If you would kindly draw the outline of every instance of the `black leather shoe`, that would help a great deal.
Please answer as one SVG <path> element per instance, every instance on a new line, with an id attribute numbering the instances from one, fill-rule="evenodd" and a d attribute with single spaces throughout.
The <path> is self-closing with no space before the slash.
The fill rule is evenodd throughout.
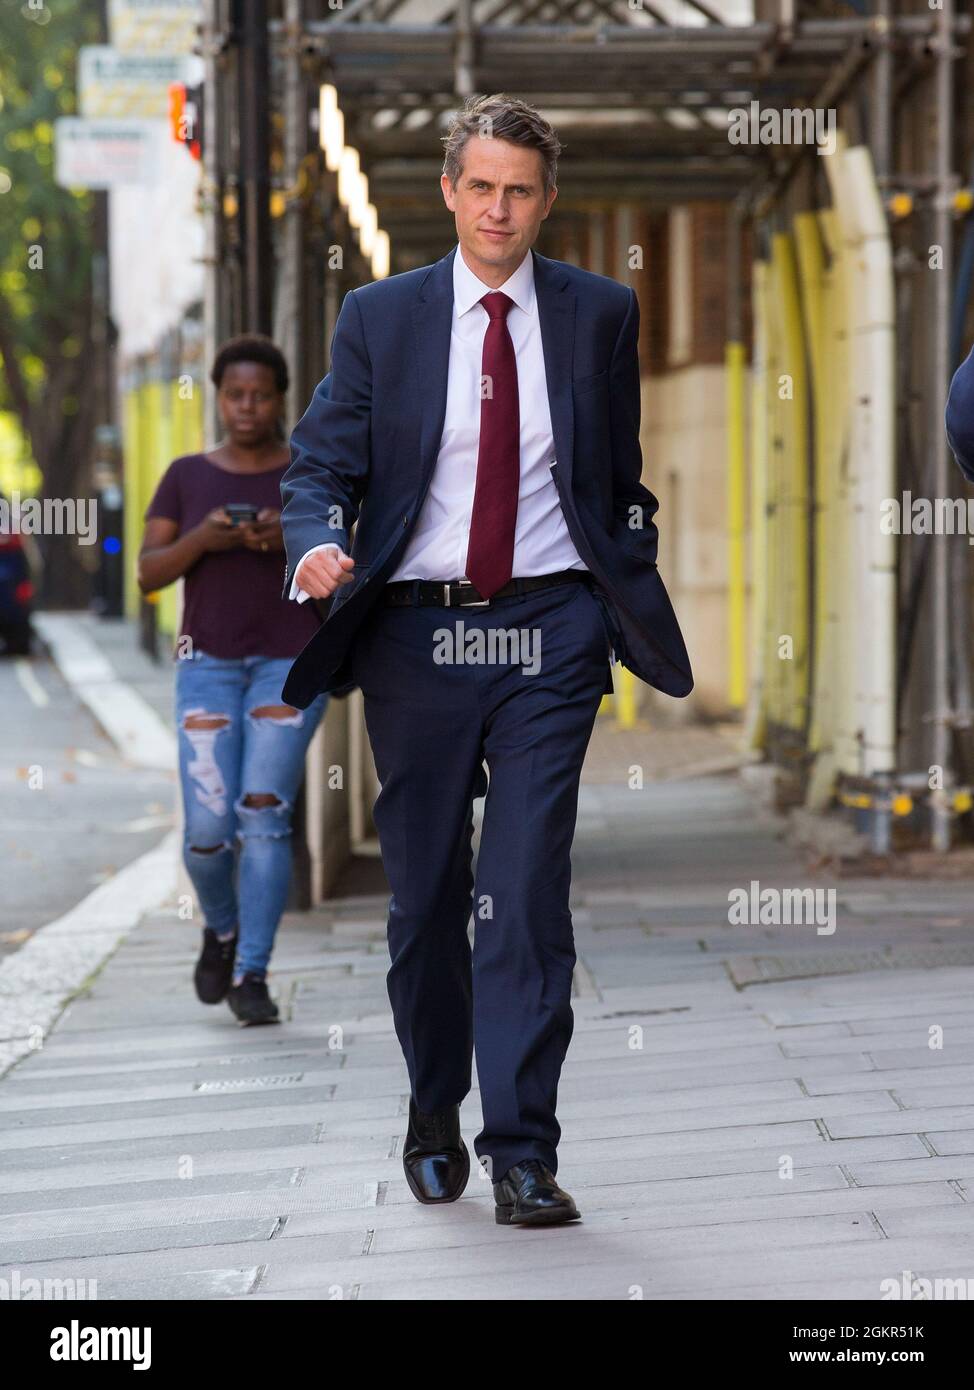
<path id="1" fill-rule="evenodd" d="M 537 1159 L 527 1159 L 512 1166 L 500 1182 L 494 1184 L 496 1224 L 549 1225 L 580 1219 L 580 1213 L 570 1195 L 559 1187 L 554 1176 L 545 1164 Z"/>
<path id="2" fill-rule="evenodd" d="M 417 1110 L 411 1097 L 409 1109 L 409 1124 L 403 1150 L 403 1167 L 410 1190 L 420 1203 L 431 1204 L 456 1201 L 467 1186 L 470 1168 L 469 1153 L 460 1135 L 459 1104 L 440 1112 L 425 1114 Z"/>

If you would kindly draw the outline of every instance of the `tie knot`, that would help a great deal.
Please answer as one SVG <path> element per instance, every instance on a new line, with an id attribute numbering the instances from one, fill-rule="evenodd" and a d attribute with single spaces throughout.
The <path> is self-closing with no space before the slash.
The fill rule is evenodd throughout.
<path id="1" fill-rule="evenodd" d="M 508 312 L 513 304 L 513 300 L 501 291 L 494 291 L 483 296 L 480 301 L 487 311 L 491 321 L 500 320 L 505 320 Z"/>

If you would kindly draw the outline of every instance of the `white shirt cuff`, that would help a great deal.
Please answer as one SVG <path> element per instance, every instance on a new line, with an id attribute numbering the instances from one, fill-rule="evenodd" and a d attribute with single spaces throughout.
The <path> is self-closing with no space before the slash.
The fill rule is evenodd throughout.
<path id="1" fill-rule="evenodd" d="M 329 542 L 313 547 L 303 555 L 295 569 L 295 576 L 300 570 L 302 564 L 310 555 L 327 548 L 342 549 L 337 543 Z M 310 597 L 309 593 L 298 587 L 296 576 L 293 580 L 289 594 L 289 599 L 302 603 Z"/>

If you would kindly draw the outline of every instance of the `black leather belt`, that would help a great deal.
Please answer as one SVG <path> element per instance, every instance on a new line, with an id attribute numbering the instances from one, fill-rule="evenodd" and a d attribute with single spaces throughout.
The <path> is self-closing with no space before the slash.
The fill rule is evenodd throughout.
<path id="1" fill-rule="evenodd" d="M 592 576 L 588 570 L 569 569 L 546 575 L 513 579 L 496 591 L 491 599 L 483 599 L 477 589 L 466 579 L 450 581 L 403 580 L 385 584 L 382 600 L 384 604 L 393 606 L 432 605 L 447 607 L 488 607 L 494 599 L 525 594 L 537 590 L 569 583 L 590 583 Z"/>

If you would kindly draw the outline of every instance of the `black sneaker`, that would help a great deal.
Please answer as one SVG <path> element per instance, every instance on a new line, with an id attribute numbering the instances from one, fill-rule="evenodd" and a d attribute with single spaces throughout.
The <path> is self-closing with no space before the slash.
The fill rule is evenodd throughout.
<path id="1" fill-rule="evenodd" d="M 198 999 L 205 1004 L 217 1004 L 225 998 L 231 983 L 237 940 L 237 935 L 222 942 L 209 927 L 204 928 L 202 950 L 194 971 L 194 983 Z"/>
<path id="2" fill-rule="evenodd" d="M 264 978 L 251 973 L 246 973 L 239 985 L 231 985 L 227 997 L 230 1008 L 242 1026 L 276 1023 L 280 1021 L 278 1008 L 269 995 L 267 984 Z"/>

